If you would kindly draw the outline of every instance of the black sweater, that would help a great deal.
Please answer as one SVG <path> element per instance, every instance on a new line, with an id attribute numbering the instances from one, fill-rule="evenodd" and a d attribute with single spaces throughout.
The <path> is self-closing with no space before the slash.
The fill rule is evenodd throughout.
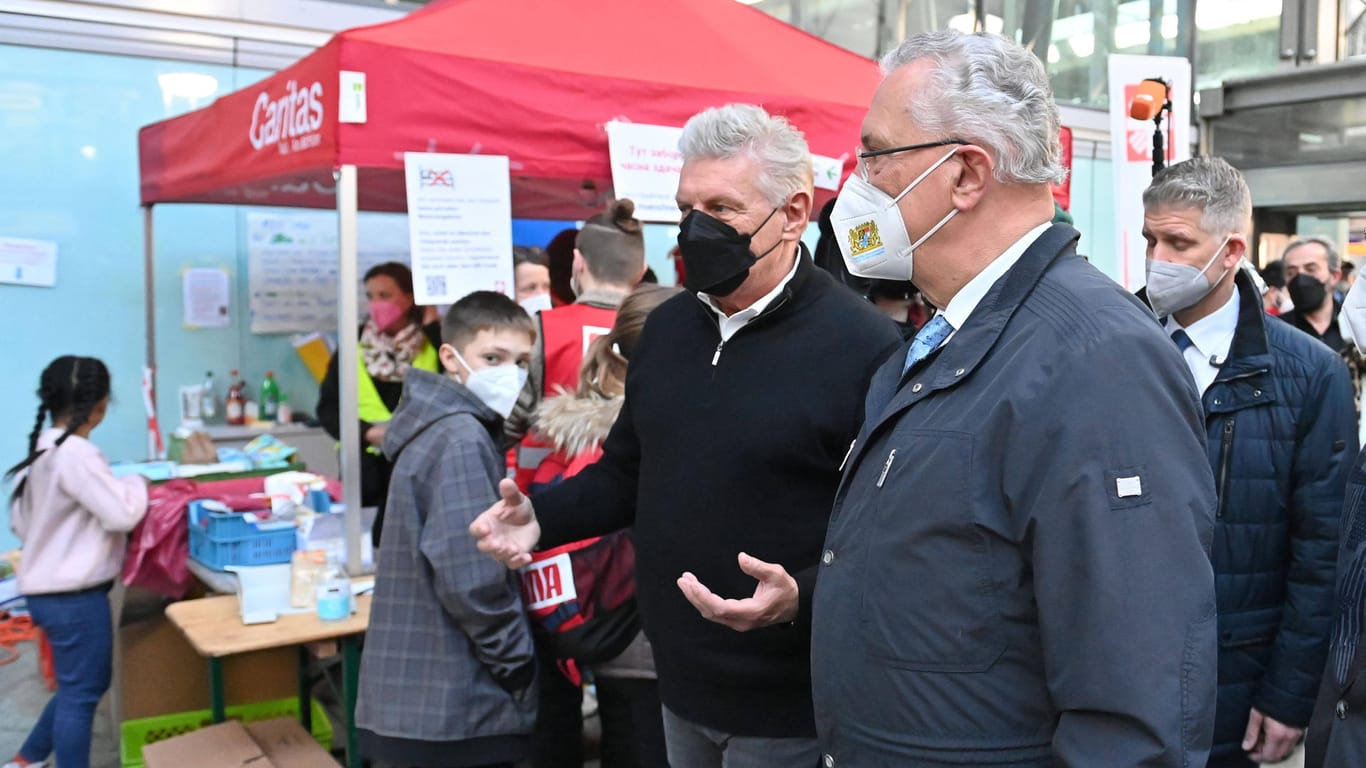
<path id="1" fill-rule="evenodd" d="M 810 684 L 810 598 L 842 460 L 861 424 L 863 401 L 871 375 L 902 340 L 892 322 L 810 263 L 804 253 L 795 277 L 768 309 L 721 346 L 716 314 L 690 293 L 674 297 L 652 312 L 628 370 L 624 408 L 604 445 L 603 459 L 534 500 L 545 547 L 634 525 L 639 605 L 655 657 L 662 701 L 676 714 L 692 722 L 746 737 L 814 737 Z M 751 597 L 757 583 L 737 567 L 739 552 L 782 564 L 801 586 L 801 612 L 796 623 L 740 633 L 702 618 L 680 591 L 675 580 L 686 570 L 723 598 Z"/>

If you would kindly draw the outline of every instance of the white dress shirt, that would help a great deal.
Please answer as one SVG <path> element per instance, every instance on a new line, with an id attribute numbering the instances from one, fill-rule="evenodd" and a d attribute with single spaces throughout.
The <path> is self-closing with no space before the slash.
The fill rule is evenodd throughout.
<path id="1" fill-rule="evenodd" d="M 705 293 L 698 292 L 697 297 L 718 315 L 721 339 L 722 343 L 728 342 L 735 334 L 769 307 L 777 298 L 794 277 L 801 261 L 805 257 L 799 249 L 792 268 L 782 280 L 768 293 L 761 297 L 748 307 L 728 316 L 720 307 L 713 297 Z"/>
<path id="2" fill-rule="evenodd" d="M 1184 328 L 1172 316 L 1165 319 L 1165 330 L 1169 336 L 1180 328 L 1186 332 L 1193 344 L 1182 353 L 1202 395 L 1213 382 L 1218 374 L 1219 366 L 1211 361 L 1216 361 L 1221 365 L 1228 356 L 1238 323 L 1240 306 L 1239 290 L 1235 283 L 1233 294 L 1225 304 L 1214 312 Z"/>
<path id="3" fill-rule="evenodd" d="M 995 283 L 1011 269 L 1038 238 L 1051 227 L 1053 223 L 1049 222 L 1040 225 L 1027 233 L 1008 248 L 959 290 L 942 313 L 954 330 L 940 346 L 947 343 L 965 323 Z"/>

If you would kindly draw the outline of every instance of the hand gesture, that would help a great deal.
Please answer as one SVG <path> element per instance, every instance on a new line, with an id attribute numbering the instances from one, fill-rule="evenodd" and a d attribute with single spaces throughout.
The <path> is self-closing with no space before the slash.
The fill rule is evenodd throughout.
<path id="1" fill-rule="evenodd" d="M 1250 759 L 1258 763 L 1277 763 L 1288 757 L 1300 741 L 1304 734 L 1304 729 L 1285 725 L 1265 715 L 1254 708 L 1251 711 L 1248 724 L 1242 744 L 1242 749 L 1249 754 Z"/>
<path id="2" fill-rule="evenodd" d="M 531 501 L 523 495 L 512 480 L 504 479 L 499 484 L 501 499 L 473 521 L 469 527 L 470 532 L 477 540 L 478 549 L 501 561 L 510 569 L 521 568 L 531 562 L 531 553 L 539 540 L 541 531 Z"/>
<path id="3" fill-rule="evenodd" d="M 790 621 L 796 618 L 799 607 L 799 590 L 796 582 L 781 565 L 765 562 L 741 552 L 737 558 L 741 570 L 758 580 L 754 596 L 740 600 L 720 598 L 706 587 L 690 572 L 686 572 L 676 581 L 684 595 L 703 617 L 741 632 Z"/>

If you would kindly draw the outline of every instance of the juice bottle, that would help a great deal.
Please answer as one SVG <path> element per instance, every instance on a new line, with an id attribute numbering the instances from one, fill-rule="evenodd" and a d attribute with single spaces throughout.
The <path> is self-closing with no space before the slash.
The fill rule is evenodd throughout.
<path id="1" fill-rule="evenodd" d="M 239 377 L 239 371 L 232 370 L 229 377 L 229 388 L 225 403 L 225 420 L 228 425 L 245 425 L 245 406 L 246 400 L 244 392 L 245 384 Z"/>

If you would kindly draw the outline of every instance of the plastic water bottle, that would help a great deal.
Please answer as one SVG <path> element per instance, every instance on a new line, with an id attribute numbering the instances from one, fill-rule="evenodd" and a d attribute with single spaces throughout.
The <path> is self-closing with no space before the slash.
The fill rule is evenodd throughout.
<path id="1" fill-rule="evenodd" d="M 260 389 L 259 420 L 265 422 L 273 422 L 277 420 L 279 403 L 281 398 L 281 391 L 273 376 L 273 372 L 268 371 Z"/>
<path id="2" fill-rule="evenodd" d="M 350 617 L 352 600 L 351 582 L 345 571 L 335 558 L 329 557 L 328 565 L 317 584 L 316 591 L 316 602 L 318 618 L 323 621 L 341 621 Z"/>
<path id="3" fill-rule="evenodd" d="M 205 423 L 209 423 L 213 421 L 217 418 L 216 407 L 216 397 L 213 372 L 208 370 L 202 387 L 201 404 L 201 417 Z"/>

